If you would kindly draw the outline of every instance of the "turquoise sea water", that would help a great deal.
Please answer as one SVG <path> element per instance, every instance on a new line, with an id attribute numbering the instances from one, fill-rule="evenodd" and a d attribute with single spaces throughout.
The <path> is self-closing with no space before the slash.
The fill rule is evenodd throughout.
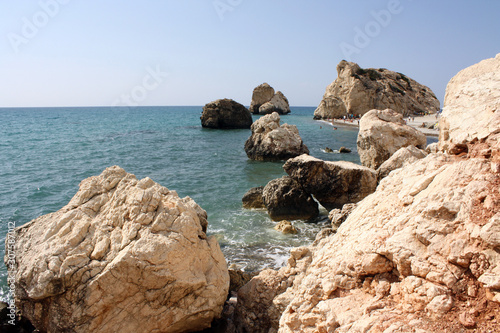
<path id="1" fill-rule="evenodd" d="M 280 267 L 287 261 L 289 248 L 310 243 L 319 229 L 327 224 L 325 214 L 315 223 L 294 222 L 301 231 L 298 235 L 283 235 L 273 229 L 274 224 L 263 211 L 242 209 L 241 198 L 250 187 L 264 185 L 270 180 L 286 175 L 282 168 L 283 163 L 257 162 L 247 159 L 243 145 L 250 135 L 250 130 L 220 130 L 202 129 L 200 119 L 202 107 L 141 107 L 134 108 L 28 108 L 0 109 L 0 256 L 4 256 L 4 242 L 9 223 L 19 226 L 41 215 L 56 211 L 65 205 L 77 191 L 81 180 L 101 173 L 107 166 L 118 165 L 139 178 L 149 177 L 161 185 L 178 192 L 181 197 L 190 196 L 209 214 L 209 233 L 217 236 L 228 262 L 248 271 Z M 314 107 L 294 107 L 291 114 L 281 117 L 282 122 L 296 125 L 311 155 L 326 160 L 348 160 L 359 163 L 356 147 L 357 129 L 339 127 L 337 131 L 327 124 L 312 120 Z M 6 268 L 0 264 L 0 297 L 6 294 Z M 326 153 L 322 150 L 327 146 L 333 149 L 345 146 L 353 150 L 351 154 Z"/>

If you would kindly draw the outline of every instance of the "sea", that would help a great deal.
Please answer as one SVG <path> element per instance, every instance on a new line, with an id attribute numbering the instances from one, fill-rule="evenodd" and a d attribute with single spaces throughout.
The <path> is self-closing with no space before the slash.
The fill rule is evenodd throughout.
<path id="1" fill-rule="evenodd" d="M 286 175 L 282 167 L 284 162 L 261 162 L 248 159 L 243 147 L 252 132 L 248 129 L 220 130 L 202 128 L 200 118 L 202 106 L 135 107 L 122 107 L 0 108 L 0 257 L 5 257 L 4 242 L 9 228 L 20 226 L 42 215 L 57 211 L 69 202 L 78 190 L 79 183 L 86 178 L 100 174 L 107 167 L 117 165 L 141 179 L 147 176 L 183 197 L 190 196 L 208 213 L 208 234 L 217 237 L 228 264 L 248 272 L 271 268 L 277 269 L 285 265 L 291 248 L 311 243 L 320 229 L 329 226 L 325 209 L 315 221 L 292 221 L 299 230 L 297 235 L 285 235 L 273 229 L 276 223 L 270 220 L 265 210 L 242 209 L 242 197 L 250 188 L 265 185 L 271 180 Z M 296 125 L 300 135 L 314 157 L 331 161 L 345 160 L 360 163 L 356 149 L 357 127 L 335 127 L 326 122 L 313 120 L 314 107 L 292 107 L 290 114 L 281 116 L 281 122 Z M 6 267 L 0 263 L 0 299 L 7 300 L 8 292 Z M 339 154 L 338 149 L 343 146 L 353 151 L 348 154 Z M 333 153 L 326 152 L 326 147 L 332 148 Z M 254 121 L 260 116 L 253 115 Z"/>

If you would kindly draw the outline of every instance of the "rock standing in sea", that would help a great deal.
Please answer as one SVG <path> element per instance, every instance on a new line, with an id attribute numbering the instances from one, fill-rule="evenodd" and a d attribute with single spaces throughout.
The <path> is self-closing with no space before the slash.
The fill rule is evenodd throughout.
<path id="1" fill-rule="evenodd" d="M 341 161 L 334 162 L 330 161 L 324 161 L 305 154 L 288 160 L 283 167 L 289 176 L 298 182 L 305 191 L 313 196 L 328 210 L 336 208 L 342 208 L 343 204 L 356 203 L 375 191 L 377 184 L 376 172 L 366 167 L 351 162 Z"/>
<path id="2" fill-rule="evenodd" d="M 264 161 L 271 161 L 286 160 L 302 154 L 308 154 L 309 150 L 300 137 L 299 132 L 296 126 L 287 124 L 280 125 L 280 115 L 275 111 L 274 113 L 262 117 L 253 123 L 251 127 L 252 133 L 250 137 L 245 144 L 245 152 L 250 159 Z"/>
<path id="3" fill-rule="evenodd" d="M 202 127 L 218 129 L 231 129 L 250 128 L 253 122 L 251 114 L 246 107 L 241 104 L 230 99 L 220 99 L 204 105 L 201 117 Z"/>
<path id="4" fill-rule="evenodd" d="M 337 66 L 338 78 L 328 86 L 321 102 L 314 113 L 314 119 L 324 119 L 341 118 L 350 114 L 361 115 L 373 109 L 391 109 L 396 110 L 406 116 L 412 114 L 428 112 L 434 113 L 440 110 L 440 103 L 431 89 L 402 74 L 382 68 L 378 69 L 363 69 L 358 64 L 342 60 Z"/>
<path id="5" fill-rule="evenodd" d="M 300 219 L 309 220 L 316 218 L 319 213 L 318 205 L 314 199 L 309 193 L 305 192 L 301 185 L 295 180 L 287 175 L 281 178 L 272 180 L 263 188 L 263 201 L 266 208 L 271 219 L 275 221 Z"/>
<path id="6" fill-rule="evenodd" d="M 280 90 L 275 93 L 275 89 L 267 83 L 263 83 L 254 89 L 250 106 L 250 112 L 254 114 L 262 114 L 260 115 L 270 114 L 274 112 L 281 114 L 286 114 L 290 113 L 290 109 L 288 100 Z"/>
<path id="7" fill-rule="evenodd" d="M 117 166 L 106 169 L 101 175 L 82 180 L 79 190 L 67 205 L 57 212 L 42 216 L 20 227 L 15 230 L 15 263 L 6 262 L 10 272 L 15 274 L 16 306 L 41 332 L 181 332 L 201 330 L 210 326 L 213 319 L 220 316 L 229 289 L 229 276 L 225 260 L 215 237 L 206 235 L 207 213 L 189 197 L 180 198 L 177 193 L 159 185 L 148 178 L 138 180 Z"/>

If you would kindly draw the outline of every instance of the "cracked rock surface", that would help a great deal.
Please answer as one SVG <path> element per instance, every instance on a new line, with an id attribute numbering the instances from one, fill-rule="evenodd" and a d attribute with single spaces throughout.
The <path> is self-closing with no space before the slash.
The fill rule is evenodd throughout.
<path id="1" fill-rule="evenodd" d="M 16 261 L 14 265 L 6 261 L 10 271 L 15 273 L 16 305 L 41 332 L 181 332 L 199 330 L 209 327 L 212 320 L 220 315 L 229 287 L 229 276 L 225 260 L 215 238 L 206 236 L 207 213 L 189 197 L 181 198 L 175 193 L 147 178 L 140 180 L 116 166 L 106 169 L 102 174 L 82 181 L 79 190 L 67 205 L 57 212 L 42 216 L 15 230 Z"/>

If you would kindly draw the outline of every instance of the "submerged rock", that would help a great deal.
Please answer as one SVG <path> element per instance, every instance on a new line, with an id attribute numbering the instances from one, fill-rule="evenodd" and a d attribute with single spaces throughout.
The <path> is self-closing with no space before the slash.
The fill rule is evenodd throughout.
<path id="1" fill-rule="evenodd" d="M 328 86 L 321 102 L 314 114 L 314 119 L 325 119 L 340 118 L 349 114 L 362 115 L 373 109 L 392 109 L 400 111 L 404 115 L 427 112 L 434 113 L 440 110 L 440 104 L 431 89 L 400 73 L 384 69 L 361 69 L 358 64 L 342 60 L 337 66 L 338 78 Z"/>
<path id="2" fill-rule="evenodd" d="M 318 206 L 310 194 L 306 193 L 302 187 L 295 180 L 285 175 L 284 177 L 270 181 L 264 188 L 263 193 L 263 200 L 265 205 L 272 220 L 276 221 L 301 219 L 308 220 L 313 219 L 318 216 L 319 212 Z"/>
<path id="3" fill-rule="evenodd" d="M 351 149 L 347 148 L 342 146 L 342 147 L 339 148 L 339 153 L 351 153 Z"/>
<path id="4" fill-rule="evenodd" d="M 229 276 L 225 260 L 215 238 L 206 236 L 207 213 L 189 197 L 179 198 L 177 193 L 159 185 L 148 178 L 138 180 L 117 166 L 106 169 L 101 175 L 82 180 L 79 190 L 67 205 L 57 212 L 42 216 L 14 230 L 16 262 L 5 262 L 15 276 L 16 306 L 41 332 L 183 332 L 208 328 L 213 319 L 219 317 L 229 289 Z"/>
<path id="5" fill-rule="evenodd" d="M 288 160 L 283 167 L 285 171 L 303 187 L 306 192 L 312 194 L 320 203 L 324 207 L 328 210 L 336 208 L 340 208 L 345 204 L 352 203 L 356 203 L 375 191 L 377 184 L 377 178 L 374 170 L 349 162 L 342 161 L 336 162 L 324 161 L 308 155 L 303 155 Z"/>
<path id="6" fill-rule="evenodd" d="M 281 221 L 274 227 L 274 229 L 283 233 L 284 234 L 297 234 L 298 232 L 297 228 L 289 221 L 285 220 Z"/>
<path id="7" fill-rule="evenodd" d="M 288 99 L 279 91 L 275 93 L 275 90 L 268 83 L 263 83 L 254 89 L 250 106 L 250 112 L 254 114 L 262 114 L 260 115 L 270 114 L 274 112 L 281 114 L 286 114 L 290 113 L 290 109 Z"/>
<path id="8" fill-rule="evenodd" d="M 388 109 L 386 110 L 372 110 L 364 115 L 361 119 L 357 142 L 357 147 L 362 165 L 373 169 L 377 169 L 384 162 L 392 156 L 400 148 L 412 145 L 420 149 L 425 149 L 427 140 L 425 135 L 421 132 L 405 124 L 402 115 L 392 110 Z"/>
<path id="9" fill-rule="evenodd" d="M 207 104 L 203 107 L 203 111 L 201 117 L 201 122 L 203 127 L 218 129 L 229 129 L 250 128 L 253 122 L 251 114 L 246 107 L 241 104 L 230 99 L 220 99 Z"/>
<path id="10" fill-rule="evenodd" d="M 275 112 L 272 114 L 261 117 L 251 125 L 252 133 L 250 137 L 245 144 L 245 151 L 248 157 L 253 160 L 270 161 L 285 160 L 305 153 L 309 153 L 308 147 L 304 144 L 296 126 L 292 125 L 284 124 L 280 126 L 280 116 Z"/>

